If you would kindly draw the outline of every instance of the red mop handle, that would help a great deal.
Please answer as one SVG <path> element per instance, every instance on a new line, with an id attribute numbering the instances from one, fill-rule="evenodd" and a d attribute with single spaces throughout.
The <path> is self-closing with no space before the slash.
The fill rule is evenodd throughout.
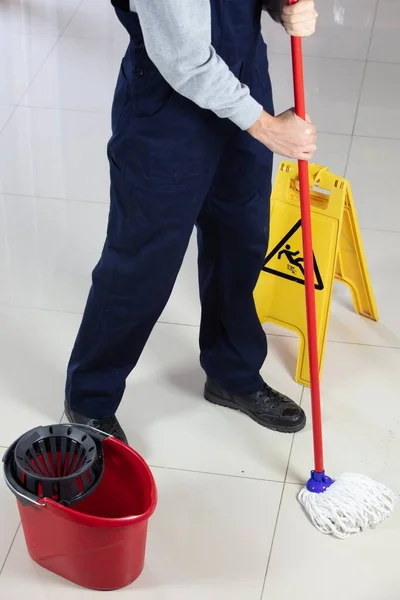
<path id="1" fill-rule="evenodd" d="M 319 473 L 324 471 L 321 402 L 319 371 L 316 306 L 314 276 L 314 260 L 312 240 L 311 211 L 311 204 L 308 165 L 307 161 L 299 160 L 299 176 L 302 232 L 305 278 L 305 287 L 307 322 L 307 327 L 310 373 L 312 410 L 314 453 L 315 471 Z M 302 45 L 302 40 L 298 37 L 291 37 L 295 106 L 296 114 L 305 121 L 306 118 Z M 298 0 L 289 0 L 290 5 L 295 4 Z"/>

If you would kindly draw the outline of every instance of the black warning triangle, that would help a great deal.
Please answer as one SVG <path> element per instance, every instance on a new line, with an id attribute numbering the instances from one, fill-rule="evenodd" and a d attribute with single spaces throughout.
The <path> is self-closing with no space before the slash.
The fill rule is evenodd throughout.
<path id="1" fill-rule="evenodd" d="M 290 239 L 301 227 L 301 220 L 299 220 L 284 237 L 266 257 L 262 271 L 267 272 L 291 281 L 304 285 L 305 283 L 304 277 L 298 277 L 292 273 L 286 273 L 267 267 L 272 258 L 279 254 Z M 304 274 L 304 269 L 301 263 L 303 259 L 301 257 L 294 259 L 294 257 L 301 253 L 286 252 L 285 250 L 281 253 L 285 255 L 291 265 L 298 268 Z M 314 254 L 314 271 L 316 279 L 315 290 L 323 290 L 324 286 Z"/>

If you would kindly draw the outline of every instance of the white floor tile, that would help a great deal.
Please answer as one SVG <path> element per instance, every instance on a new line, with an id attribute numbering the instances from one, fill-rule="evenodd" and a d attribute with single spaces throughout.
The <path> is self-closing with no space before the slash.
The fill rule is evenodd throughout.
<path id="1" fill-rule="evenodd" d="M 127 390 L 119 411 L 119 416 L 133 447 L 137 448 L 151 465 L 259 478 L 281 481 L 285 473 L 292 437 L 268 431 L 237 412 L 215 406 L 203 400 L 204 375 L 198 364 L 198 328 L 158 324 L 143 355 L 128 384 Z M 296 356 L 296 341 L 288 338 L 271 337 L 269 357 L 263 370 L 264 377 L 274 387 L 300 401 L 302 389 L 290 378 Z"/>
<path id="2" fill-rule="evenodd" d="M 399 365 L 400 349 L 377 348 L 364 346 L 328 343 L 322 383 L 326 471 L 333 477 L 345 472 L 361 473 L 374 478 L 392 487 L 395 492 L 400 493 L 400 472 L 398 458 L 400 450 L 400 408 L 398 400 L 398 391 L 400 383 Z M 313 465 L 311 432 L 309 427 L 295 437 L 288 475 L 288 481 L 299 483 L 306 480 Z M 304 409 L 310 414 L 309 392 L 307 389 L 303 402 Z"/>
<path id="3" fill-rule="evenodd" d="M 0 27 L 0 104 L 5 104 L 14 105 L 19 103 L 23 95 L 33 80 L 55 43 L 57 38 L 52 35 L 29 35 L 8 33 L 7 31 L 2 32 Z"/>
<path id="4" fill-rule="evenodd" d="M 369 60 L 392 63 L 400 63 L 400 14 L 398 0 L 379 0 L 378 9 L 372 37 L 369 58 Z"/>
<path id="5" fill-rule="evenodd" d="M 317 147 L 317 151 L 313 158 L 313 162 L 328 167 L 331 172 L 340 176 L 344 175 L 350 149 L 351 141 L 351 135 L 338 135 L 326 133 L 318 133 Z"/>
<path id="6" fill-rule="evenodd" d="M 397 177 L 398 165 L 398 159 L 400 155 L 400 140 L 365 138 L 356 137 L 353 141 L 347 170 L 346 177 L 351 183 L 361 228 L 389 231 L 400 231 L 400 205 L 397 201 L 398 193 Z"/>
<path id="7" fill-rule="evenodd" d="M 0 191 L 17 194 L 57 198 L 99 201 L 108 201 L 109 180 L 106 153 L 106 144 L 110 134 L 110 120 L 108 114 L 19 107 L 16 111 L 0 135 Z"/>
<path id="8" fill-rule="evenodd" d="M 102 203 L 79 202 L 30 197 L 8 196 L 0 196 L 0 304 L 77 312 L 83 312 L 91 282 L 91 273 L 100 256 L 106 233 L 108 206 Z"/>
<path id="9" fill-rule="evenodd" d="M 79 38 L 121 39 L 120 38 L 128 39 L 128 35 L 116 16 L 111 4 L 108 0 L 84 0 L 81 4 L 62 35 L 64 36 Z"/>
<path id="10" fill-rule="evenodd" d="M 63 411 L 65 372 L 66 366 L 79 322 L 79 316 L 52 312 L 16 309 L 0 307 L 0 329 L 1 333 L 0 358 L 1 369 L 0 392 L 0 411 L 3 416 L 0 422 L 0 445 L 7 447 L 22 434 L 35 426 L 59 422 Z"/>
<path id="11" fill-rule="evenodd" d="M 159 493 L 159 503 L 150 525 L 145 569 L 141 577 L 129 587 L 117 592 L 108 592 L 107 597 L 113 600 L 122 597 L 134 597 L 140 600 L 221 600 L 228 598 L 235 600 L 259 600 L 281 494 L 281 484 L 156 469 L 154 471 Z M 88 599 L 97 598 L 100 593 L 79 588 L 39 567 L 28 556 L 21 530 L 14 544 L 0 580 L 0 596 L 15 600 L 29 595 L 30 600 L 49 599 L 55 596 L 60 600 L 72 600 L 83 597 Z"/>
<path id="12" fill-rule="evenodd" d="M 63 31 L 79 5 L 80 0 L 13 0 L 0 3 L 0 31 L 3 36 L 3 32 L 26 33 L 45 34 L 49 33 L 58 35 Z"/>
<path id="13" fill-rule="evenodd" d="M 368 63 L 357 115 L 355 131 L 355 135 L 400 139 L 400 64 L 392 64 Z"/>
<path id="14" fill-rule="evenodd" d="M 111 105 L 118 74 L 119 67 L 127 46 L 125 38 L 120 41 L 106 40 L 64 38 L 59 41 L 22 101 L 22 105 L 79 110 L 99 111 L 109 113 L 111 109 Z"/>
<path id="15" fill-rule="evenodd" d="M 313 36 L 303 39 L 303 50 L 305 56 L 362 60 L 366 59 L 377 2 L 377 0 L 333 0 L 326 0 L 315 3 L 319 14 L 316 32 Z M 271 19 L 268 14 L 263 14 L 263 34 L 271 52 L 290 54 L 290 43 L 289 38 L 282 26 Z"/>
<path id="16" fill-rule="evenodd" d="M 0 195 L 0 304 L 4 305 L 56 310 L 81 313 L 85 305 L 90 284 L 91 273 L 100 256 L 106 233 L 108 214 L 108 204 L 11 195 Z M 198 326 L 200 321 L 200 308 L 197 269 L 197 241 L 194 233 L 187 254 L 170 300 L 160 319 L 167 322 Z"/>
<path id="17" fill-rule="evenodd" d="M 339 134 L 352 134 L 364 69 L 364 63 L 360 61 L 307 57 L 304 61 L 307 111 L 320 132 Z M 291 72 L 291 60 L 289 56 L 276 54 L 270 54 L 270 69 L 274 93 L 276 113 L 281 112 L 293 106 L 293 86 Z"/>
<path id="18" fill-rule="evenodd" d="M 328 340 L 400 348 L 400 317 L 398 309 L 400 305 L 400 281 L 398 275 L 398 268 L 400 264 L 400 233 L 394 233 L 379 231 L 364 230 L 361 233 L 372 285 L 379 312 L 379 323 L 374 322 L 355 313 L 349 287 L 339 283 L 335 284 L 328 336 Z"/>
<path id="19" fill-rule="evenodd" d="M 19 524 L 19 516 L 17 511 L 15 498 L 8 488 L 4 480 L 4 476 L 0 476 L 0 504 L 1 508 L 0 513 L 0 528 L 1 532 L 0 543 L 0 571 L 6 558 Z M 0 464 L 2 469 L 2 464 L 1 462 L 5 453 L 5 448 L 0 448 Z M 0 584 L 0 596 L 1 594 L 1 582 Z"/>
<path id="20" fill-rule="evenodd" d="M 284 600 L 308 600 L 316 590 L 327 600 L 335 600 L 339 597 L 354 600 L 397 600 L 400 581 L 398 566 L 398 558 L 400 547 L 400 514 L 398 510 L 392 518 L 386 521 L 376 529 L 355 536 L 344 541 L 337 540 L 320 533 L 312 527 L 297 501 L 296 496 L 299 490 L 296 486 L 287 486 L 285 490 L 263 600 L 275 599 Z"/>
<path id="21" fill-rule="evenodd" d="M 2 132 L 1 131 L 4 127 L 11 116 L 16 107 L 12 106 L 0 106 L 0 133 Z"/>

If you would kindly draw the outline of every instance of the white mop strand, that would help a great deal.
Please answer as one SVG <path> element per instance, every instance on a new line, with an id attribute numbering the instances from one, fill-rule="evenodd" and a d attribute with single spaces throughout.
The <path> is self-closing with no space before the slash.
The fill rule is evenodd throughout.
<path id="1" fill-rule="evenodd" d="M 393 512 L 397 498 L 395 494 L 382 484 L 362 475 L 349 473 L 339 476 L 325 492 L 319 493 L 311 492 L 305 488 L 299 493 L 299 500 L 315 527 L 324 534 L 329 534 L 342 539 L 368 528 L 373 528 L 390 516 Z"/>

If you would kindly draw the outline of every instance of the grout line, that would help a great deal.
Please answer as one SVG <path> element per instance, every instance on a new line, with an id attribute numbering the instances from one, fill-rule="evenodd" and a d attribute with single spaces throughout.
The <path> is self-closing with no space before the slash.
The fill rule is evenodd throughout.
<path id="1" fill-rule="evenodd" d="M 364 70 L 361 84 L 360 89 L 356 110 L 353 127 L 352 134 L 354 137 L 358 116 L 359 110 L 365 82 L 367 70 L 369 63 L 368 58 L 370 51 L 374 30 L 376 20 L 378 11 L 379 2 L 377 1 L 374 14 L 368 46 L 364 68 Z M 347 163 L 346 168 L 347 170 Z"/>
<path id="2" fill-rule="evenodd" d="M 305 394 L 305 387 L 303 384 L 302 389 L 302 391 L 300 399 L 300 403 L 299 403 L 302 408 L 303 402 L 303 401 Z M 286 478 L 285 481 L 286 483 Z"/>
<path id="3" fill-rule="evenodd" d="M 361 81 L 360 90 L 357 101 L 354 119 L 352 131 L 351 133 L 352 137 L 352 142 L 355 135 L 355 131 L 358 117 L 359 110 L 364 87 L 364 83 L 366 78 L 366 75 L 368 64 L 369 63 L 365 62 L 362 79 Z M 346 163 L 346 167 L 347 169 L 347 165 Z"/>
<path id="4" fill-rule="evenodd" d="M 302 482 L 297 482 L 287 481 L 285 482 L 285 486 L 291 486 L 304 487 L 307 483 L 307 481 L 305 480 Z"/>
<path id="5" fill-rule="evenodd" d="M 360 227 L 361 232 L 362 231 L 369 232 L 373 232 L 389 234 L 399 234 L 400 232 L 400 230 L 387 230 L 376 228 L 378 229 L 367 227 Z"/>
<path id="6" fill-rule="evenodd" d="M 24 107 L 21 103 L 23 99 L 26 95 L 41 72 L 43 67 L 54 50 L 62 36 L 62 35 L 66 28 L 67 28 L 81 6 L 84 0 L 80 0 L 77 5 L 71 16 L 66 23 L 64 28 L 60 31 L 58 35 L 54 34 L 56 38 L 54 43 L 51 47 L 48 53 L 38 68 L 36 73 L 26 88 L 19 100 L 17 108 Z M 16 113 L 14 109 L 13 114 Z"/>
<path id="7" fill-rule="evenodd" d="M 176 326 L 187 327 L 195 329 L 199 329 L 200 328 L 200 324 L 194 325 L 196 324 L 187 323 L 169 322 L 171 321 L 158 320 L 157 322 L 158 324 Z"/>
<path id="8" fill-rule="evenodd" d="M 91 200 L 71 198 L 65 198 L 54 196 L 40 196 L 29 194 L 9 192 L 2 192 L 0 189 L 0 196 L 6 197 L 8 196 L 13 197 L 17 197 L 42 200 L 51 200 L 59 202 L 78 203 L 100 205 L 108 207 L 109 205 L 109 200 Z"/>
<path id="9" fill-rule="evenodd" d="M 5 558 L 1 566 L 0 571 L 0 577 L 2 573 L 9 556 L 13 546 L 18 533 L 21 526 L 21 522 L 19 522 L 17 529 L 12 540 L 9 548 Z"/>
<path id="10" fill-rule="evenodd" d="M 264 599 L 263 598 L 270 566 L 273 550 L 276 537 L 283 500 L 286 487 L 286 481 L 289 470 L 290 464 L 293 448 L 295 436 L 297 434 L 293 434 L 290 448 L 289 453 L 285 475 L 285 482 L 283 483 L 280 500 L 279 502 L 276 520 L 271 542 L 270 548 L 268 556 L 265 574 L 263 583 L 261 591 L 260 600 Z M 304 386 L 303 388 L 301 402 L 303 398 L 304 392 Z"/>
<path id="11" fill-rule="evenodd" d="M 391 346 L 393 345 L 388 346 L 379 344 L 369 344 L 358 342 L 352 342 L 335 340 L 331 340 L 327 339 L 327 343 L 330 344 L 341 344 L 351 346 L 364 347 L 377 348 L 384 349 L 399 350 L 400 348 L 400 341 L 398 346 Z"/>
<path id="12" fill-rule="evenodd" d="M 283 485 L 284 481 L 259 477 L 254 477 L 243 475 L 238 475 L 226 473 L 217 472 L 213 472 L 195 469 L 183 468 L 166 466 L 148 463 L 150 468 L 179 472 L 190 473 L 220 477 L 230 478 L 242 480 L 259 481 Z"/>
<path id="13" fill-rule="evenodd" d="M 12 113 L 5 123 L 0 132 L 4 129 L 17 109 L 41 110 L 65 112 L 99 115 L 109 115 L 111 109 L 105 110 L 83 109 L 55 106 L 29 105 L 21 104 L 22 100 L 40 72 L 38 72 L 24 93 L 18 105 L 0 105 L 3 106 L 14 106 L 14 109 Z M 323 129 L 318 129 L 318 134 L 336 136 L 357 138 L 375 140 L 396 141 L 400 141 L 400 137 L 392 137 L 372 135 L 355 134 L 354 132 L 361 95 L 360 91 L 360 96 L 358 100 L 357 105 L 353 128 L 353 130 L 349 132 L 328 131 Z M 31 195 L 23 194 L 18 194 L 7 192 L 10 195 L 25 195 L 29 197 Z M 108 201 L 97 201 L 91 201 L 100 203 L 109 202 Z M 51 197 L 51 198 L 64 200 L 66 198 L 57 198 Z M 84 201 L 86 200 L 74 199 L 70 199 L 77 201 Z M 362 89 L 365 73 L 361 85 L 361 92 Z M 379 63 L 382 64 L 393 64 L 391 63 Z M 41 70 L 43 63 L 39 70 Z"/>
<path id="14" fill-rule="evenodd" d="M 48 53 L 45 57 L 41 63 L 32 79 L 24 91 L 19 99 L 18 104 L 16 108 L 24 107 L 21 103 L 23 99 L 26 95 L 39 75 L 43 67 L 47 61 L 49 57 L 58 43 L 59 39 L 60 39 L 60 35 L 56 37 L 56 38 Z"/>
<path id="15" fill-rule="evenodd" d="M 309 54 L 305 50 L 303 54 L 305 60 L 310 59 L 315 59 L 328 61 L 329 60 L 352 62 L 362 63 L 367 61 L 367 58 L 356 58 L 333 56 L 323 56 L 316 54 Z M 270 45 L 268 45 L 268 57 L 274 56 L 284 56 L 289 58 L 291 57 L 290 50 L 286 51 L 276 51 L 272 50 Z M 399 64 L 397 63 L 387 63 L 390 64 Z M 367 62 L 373 62 L 372 60 Z"/>
<path id="16" fill-rule="evenodd" d="M 294 444 L 296 433 L 292 437 L 292 438 L 285 475 L 285 480 L 283 485 L 279 504 L 277 514 L 276 521 L 271 542 L 264 579 L 261 592 L 260 599 L 261 600 L 263 599 L 267 581 L 272 555 L 278 527 L 281 510 L 285 491 L 287 485 L 299 485 L 297 484 L 292 484 L 292 482 L 288 482 L 287 480 Z M 300 401 L 301 406 L 303 401 L 305 391 L 304 385 L 303 388 Z"/>
<path id="17" fill-rule="evenodd" d="M 0 308 L 7 308 L 15 310 L 22 310 L 35 311 L 42 312 L 57 313 L 82 316 L 84 312 L 80 311 L 74 311 L 66 309 L 57 309 L 45 307 L 42 308 L 34 306 L 24 305 L 12 305 L 4 304 L 0 301 Z"/>
<path id="18" fill-rule="evenodd" d="M 344 173 L 344 179 L 347 179 L 347 174 L 349 166 L 351 156 L 355 137 L 356 136 L 352 135 L 347 153 L 345 164 Z M 354 122 L 354 128 L 356 121 L 356 116 Z"/>
<path id="19" fill-rule="evenodd" d="M 399 67 L 400 66 L 400 62 L 396 61 L 378 60 L 372 60 L 368 59 L 367 62 L 368 64 L 385 65 L 390 65 Z"/>
<path id="20" fill-rule="evenodd" d="M 4 123 L 3 127 L 0 128 L 0 136 L 5 129 L 9 122 L 10 122 L 18 107 L 18 105 L 8 105 L 6 106 L 10 106 L 14 109 L 11 112 L 11 113 Z"/>
<path id="21" fill-rule="evenodd" d="M 377 59 L 372 60 L 368 58 L 372 41 L 372 32 L 368 48 L 368 53 L 366 58 L 362 58 L 331 56 L 323 56 L 316 54 L 309 54 L 304 51 L 304 59 L 332 60 L 339 61 L 353 62 L 362 63 L 384 65 L 389 65 L 400 66 L 400 61 L 375 60 Z M 290 49 L 289 51 L 275 51 L 270 49 L 270 46 L 268 46 L 268 57 L 275 56 L 284 56 L 291 59 Z M 84 38 L 87 39 L 95 39 L 93 38 Z M 102 39 L 106 41 L 106 37 Z M 370 31 L 373 32 L 373 29 Z M 375 16 L 374 21 L 375 23 Z"/>
<path id="22" fill-rule="evenodd" d="M 67 112 L 74 112 L 88 114 L 107 115 L 108 117 L 111 111 L 111 106 L 106 110 L 83 109 L 62 107 L 58 106 L 47 106 L 37 105 L 23 104 L 19 104 L 19 107 L 22 108 L 42 110 L 49 110 Z M 23 95 L 25 96 L 27 92 Z M 111 129 L 110 134 L 111 136 Z"/>
<path id="23" fill-rule="evenodd" d="M 148 463 L 150 467 L 155 469 L 166 470 L 207 475 L 239 479 L 243 480 L 258 481 L 262 481 L 268 483 L 285 484 L 298 486 L 303 484 L 294 482 L 271 479 L 260 477 L 253 477 L 245 475 L 238 475 L 226 473 L 205 471 L 196 469 L 182 468 L 176 467 L 172 467 Z M 4 446 L 0 445 L 0 450 L 7 450 L 9 446 Z M 65 412 L 64 410 L 59 422 L 61 425 Z"/>
<path id="24" fill-rule="evenodd" d="M 371 33 L 367 50 L 366 58 L 367 62 L 381 62 L 379 61 L 374 61 L 370 60 L 370 58 L 372 43 L 375 31 L 375 26 L 377 21 L 378 13 L 381 4 L 381 0 L 376 0 L 376 5 L 374 14 L 372 22 Z"/>
<path id="25" fill-rule="evenodd" d="M 33 110 L 40 110 L 55 111 L 87 114 L 109 116 L 111 108 L 106 111 L 100 110 L 77 108 L 55 106 L 31 105 L 20 104 L 20 103 L 14 108 L 19 108 Z M 372 135 L 354 134 L 354 126 L 353 130 L 348 132 L 344 132 L 330 131 L 322 129 L 318 129 L 318 134 L 347 137 L 354 137 L 373 140 L 377 139 L 379 140 L 396 141 L 400 141 L 400 137 L 389 137 Z M 358 110 L 359 101 L 358 101 L 356 110 Z M 7 107 L 11 105 L 3 105 Z M 357 116 L 355 115 L 355 121 Z M 24 97 L 25 95 L 27 92 L 24 93 Z"/>
<path id="26" fill-rule="evenodd" d="M 24 193 L 4 192 L 0 190 L 0 197 L 17 197 L 25 199 L 48 200 L 65 203 L 86 204 L 107 207 L 109 206 L 109 200 L 89 200 L 81 198 L 65 198 L 54 196 L 44 196 L 28 194 Z M 373 137 L 347 134 L 324 133 L 324 135 L 336 135 L 345 137 L 349 137 L 353 139 L 358 138 L 371 139 L 375 140 L 376 139 L 400 142 L 400 138 L 389 138 Z M 360 231 L 374 232 L 390 234 L 400 234 L 400 230 L 386 229 L 366 227 L 360 227 Z M 351 149 L 350 147 L 349 152 L 350 154 Z"/>
<path id="27" fill-rule="evenodd" d="M 24 305 L 12 305 L 0 303 L 0 309 L 27 310 L 34 311 L 83 316 L 83 311 L 74 311 L 66 309 L 57 309 L 45 307 L 40 307 Z M 342 340 L 328 339 L 327 340 L 327 344 L 341 344 L 345 345 L 363 347 L 396 350 L 400 350 L 400 340 L 398 345 L 389 345 L 370 343 L 354 342 Z M 194 329 L 199 329 L 200 325 L 198 325 L 187 323 L 181 323 L 157 320 L 156 324 L 169 326 L 184 327 Z M 266 332 L 266 336 L 284 339 L 298 339 L 297 335 L 291 335 L 283 331 L 282 333 Z"/>
<path id="28" fill-rule="evenodd" d="M 377 140 L 394 141 L 400 141 L 400 138 L 395 137 L 375 136 L 359 134 L 351 134 L 353 133 L 345 134 L 339 134 L 329 133 L 329 135 L 346 135 L 350 137 L 357 138 L 374 140 L 379 139 Z M 325 132 L 320 132 L 323 133 Z"/>

